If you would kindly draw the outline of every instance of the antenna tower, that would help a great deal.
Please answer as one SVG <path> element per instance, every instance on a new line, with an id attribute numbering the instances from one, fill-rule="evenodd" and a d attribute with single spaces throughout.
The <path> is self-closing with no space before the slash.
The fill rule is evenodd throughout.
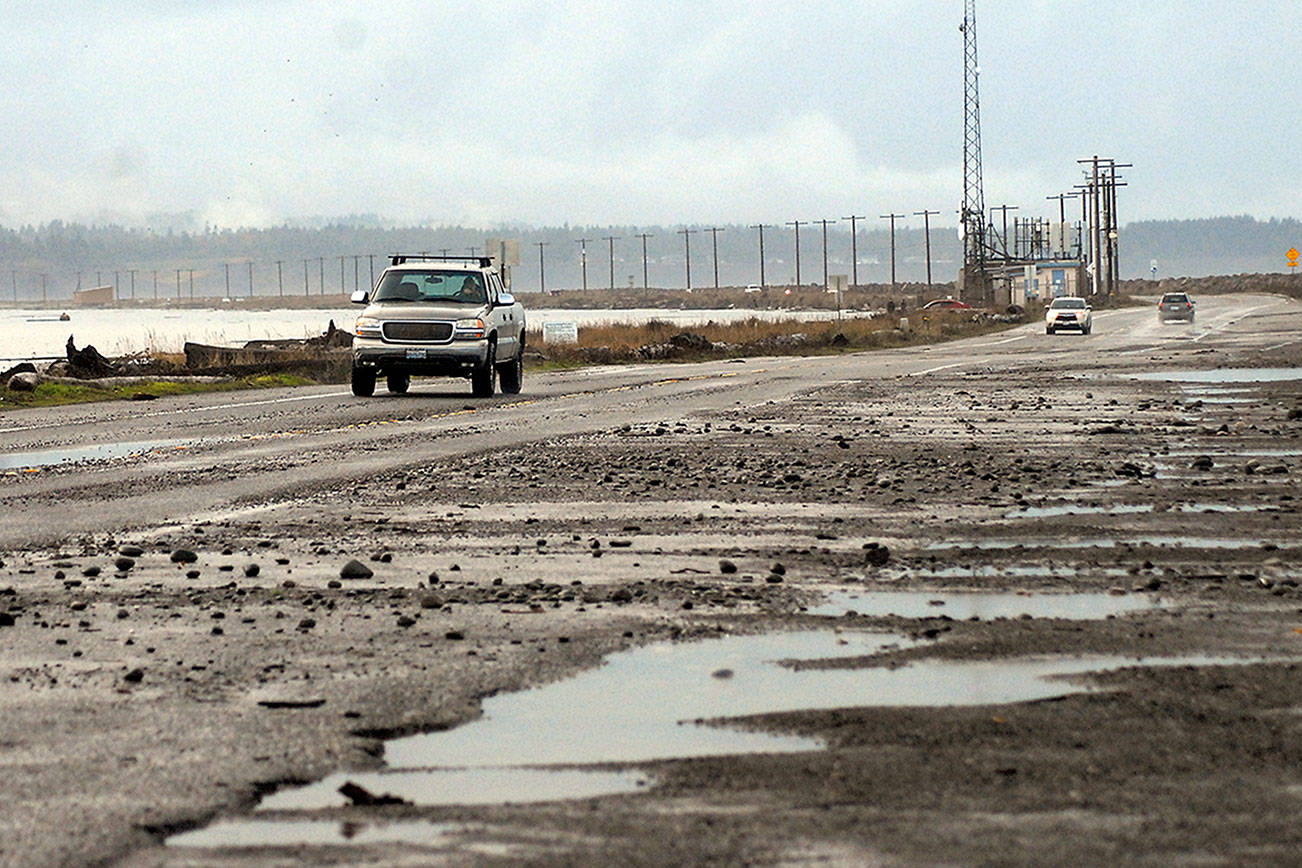
<path id="1" fill-rule="evenodd" d="M 975 0 L 965 0 L 965 18 L 960 30 L 964 35 L 965 47 L 964 98 L 964 195 L 961 220 L 964 235 L 965 265 L 983 268 L 986 257 L 986 231 L 981 148 L 979 90 L 979 74 Z"/>

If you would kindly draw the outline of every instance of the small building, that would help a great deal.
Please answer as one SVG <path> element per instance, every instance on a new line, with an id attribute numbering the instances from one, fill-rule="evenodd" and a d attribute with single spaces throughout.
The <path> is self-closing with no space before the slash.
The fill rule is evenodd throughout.
<path id="1" fill-rule="evenodd" d="M 73 297 L 73 304 L 77 306 L 110 306 L 116 301 L 115 286 L 102 286 L 89 289 L 75 291 Z"/>
<path id="2" fill-rule="evenodd" d="M 1083 263 L 1076 259 L 1064 259 L 1016 263 L 1011 263 L 1000 268 L 995 276 L 996 298 L 999 303 L 1023 305 L 1032 300 L 1048 302 L 1055 298 L 1066 296 L 1076 297 L 1089 295 L 1089 280 Z"/>

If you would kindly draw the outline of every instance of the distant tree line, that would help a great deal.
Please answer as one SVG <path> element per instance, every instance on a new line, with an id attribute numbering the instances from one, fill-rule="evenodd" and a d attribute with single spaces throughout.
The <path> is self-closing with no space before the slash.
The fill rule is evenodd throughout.
<path id="1" fill-rule="evenodd" d="M 133 291 L 137 296 L 335 294 L 366 286 L 391 252 L 482 254 L 489 238 L 517 238 L 521 257 L 513 275 L 518 289 L 577 289 L 585 282 L 592 288 L 644 285 L 643 242 L 646 250 L 645 281 L 653 287 L 682 288 L 687 284 L 689 256 L 691 286 L 702 287 L 723 286 L 760 284 L 759 232 L 754 226 L 590 226 L 469 228 L 457 226 L 391 227 L 370 216 L 338 221 L 236 229 L 211 226 L 190 230 L 163 230 L 54 221 L 43 225 L 0 229 L 0 290 L 1 300 L 69 297 L 75 289 L 114 284 L 121 298 Z M 1155 259 L 1160 277 L 1286 270 L 1285 251 L 1302 245 L 1302 223 L 1294 219 L 1261 220 L 1240 216 L 1198 220 L 1141 221 L 1124 226 L 1120 236 L 1123 276 L 1148 278 Z M 891 237 L 887 228 L 867 221 L 858 225 L 857 260 L 852 259 L 849 225 L 842 221 L 826 229 L 826 272 L 858 276 L 860 284 L 891 282 Z M 774 223 L 764 229 L 763 283 L 773 286 L 797 284 L 794 227 Z M 926 241 L 921 226 L 898 225 L 895 237 L 895 271 L 899 282 L 922 282 L 926 276 Z M 961 263 L 962 250 L 954 227 L 931 227 L 931 263 L 935 283 L 952 281 Z M 798 283 L 822 284 L 824 275 L 824 233 L 819 223 L 801 223 Z"/>

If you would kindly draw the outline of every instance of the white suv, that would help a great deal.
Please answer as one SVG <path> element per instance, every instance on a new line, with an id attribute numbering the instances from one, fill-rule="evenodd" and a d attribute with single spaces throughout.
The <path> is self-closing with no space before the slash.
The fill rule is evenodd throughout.
<path id="1" fill-rule="evenodd" d="M 385 375 L 389 392 L 401 394 L 409 389 L 411 375 L 469 377 L 475 397 L 492 397 L 499 377 L 503 393 L 516 394 L 522 389 L 522 361 L 525 344 L 525 316 L 523 308 L 505 288 L 490 258 L 395 254 L 371 291 L 357 291 L 350 300 L 367 306 L 355 323 L 351 383 L 354 395 L 373 396 L 377 378 Z"/>
<path id="2" fill-rule="evenodd" d="M 1061 297 L 1053 300 L 1046 312 L 1045 319 L 1045 330 L 1047 335 L 1063 329 L 1078 330 L 1084 335 L 1090 334 L 1092 329 L 1092 308 L 1084 299 L 1073 297 Z"/>

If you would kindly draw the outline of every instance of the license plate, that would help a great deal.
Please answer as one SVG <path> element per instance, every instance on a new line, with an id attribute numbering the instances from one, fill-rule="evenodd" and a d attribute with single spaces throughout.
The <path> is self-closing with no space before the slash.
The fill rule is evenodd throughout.
<path id="1" fill-rule="evenodd" d="M 423 348 L 408 348 L 406 351 L 406 358 L 410 360 L 423 360 L 427 358 L 427 350 Z"/>

